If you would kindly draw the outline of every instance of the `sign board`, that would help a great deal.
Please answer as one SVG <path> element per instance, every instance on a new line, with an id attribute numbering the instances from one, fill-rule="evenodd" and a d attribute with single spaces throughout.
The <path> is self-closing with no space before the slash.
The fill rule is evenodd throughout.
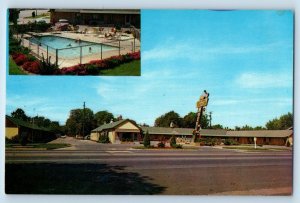
<path id="1" fill-rule="evenodd" d="M 199 99 L 201 100 L 197 101 L 196 107 L 199 108 L 207 106 L 207 98 L 201 98 Z"/>

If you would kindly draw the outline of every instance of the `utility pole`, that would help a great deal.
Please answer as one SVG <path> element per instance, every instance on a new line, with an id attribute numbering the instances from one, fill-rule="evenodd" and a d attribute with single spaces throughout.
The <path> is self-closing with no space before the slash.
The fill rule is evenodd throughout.
<path id="1" fill-rule="evenodd" d="M 84 138 L 85 128 L 85 101 L 83 104 L 83 136 Z"/>
<path id="2" fill-rule="evenodd" d="M 209 113 L 209 125 L 211 129 L 212 114 L 211 110 Z"/>

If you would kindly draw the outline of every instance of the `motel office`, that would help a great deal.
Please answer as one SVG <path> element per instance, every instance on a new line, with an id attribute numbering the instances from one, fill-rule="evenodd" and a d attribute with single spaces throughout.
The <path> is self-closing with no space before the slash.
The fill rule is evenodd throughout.
<path id="1" fill-rule="evenodd" d="M 151 141 L 154 143 L 158 143 L 160 141 L 167 141 L 167 143 L 174 134 L 178 142 L 183 143 L 189 143 L 192 141 L 193 133 L 194 129 L 188 128 L 177 128 L 155 127 L 140 127 L 130 120 L 126 119 L 102 125 L 95 129 L 91 133 L 91 140 L 98 141 L 101 136 L 107 135 L 111 143 L 118 144 L 125 142 L 141 142 L 143 139 L 143 135 L 147 132 L 149 133 Z M 232 131 L 222 130 L 205 129 L 200 130 L 201 138 L 214 138 L 220 140 L 229 139 L 229 138 L 234 140 L 241 144 L 254 144 L 254 137 L 258 140 L 255 142 L 259 145 L 277 145 L 281 146 L 288 145 L 292 145 L 293 133 L 293 129 L 283 130 L 265 130 L 243 131 Z"/>

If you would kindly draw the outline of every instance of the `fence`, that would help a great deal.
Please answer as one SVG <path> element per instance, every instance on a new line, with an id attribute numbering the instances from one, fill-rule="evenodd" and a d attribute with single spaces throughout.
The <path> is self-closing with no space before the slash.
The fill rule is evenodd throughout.
<path id="1" fill-rule="evenodd" d="M 79 64 L 87 63 L 93 60 L 97 60 L 128 53 L 135 52 L 140 50 L 140 42 L 134 38 L 120 40 L 110 40 L 103 43 L 98 43 L 86 42 L 86 41 L 71 43 L 64 48 L 54 48 L 41 42 L 36 38 L 31 38 L 31 40 L 21 38 L 21 46 L 28 47 L 31 51 L 37 58 L 42 59 L 49 60 L 50 63 L 58 65 L 58 67 L 67 67 Z"/>

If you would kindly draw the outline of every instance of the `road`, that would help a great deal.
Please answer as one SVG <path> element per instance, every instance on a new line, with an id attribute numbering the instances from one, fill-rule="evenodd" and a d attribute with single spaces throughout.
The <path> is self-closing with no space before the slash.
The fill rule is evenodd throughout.
<path id="1" fill-rule="evenodd" d="M 46 179 L 46 183 L 39 183 L 40 187 L 35 192 L 40 193 L 79 194 L 152 194 L 175 195 L 225 195 L 229 194 L 246 195 L 289 195 L 292 191 L 292 151 L 259 152 L 243 152 L 205 147 L 194 150 L 139 150 L 131 149 L 129 145 L 106 145 L 89 142 L 81 149 L 79 144 L 70 149 L 45 151 L 37 150 L 10 150 L 6 152 L 7 184 L 13 187 L 9 182 L 22 181 L 22 176 L 16 179 L 15 172 L 22 170 L 27 177 Z M 7 190 L 8 193 L 32 193 L 28 186 L 25 191 L 18 188 Z M 67 189 L 65 185 L 58 187 L 56 182 L 64 180 L 75 187 Z M 68 177 L 72 175 L 77 180 L 70 183 Z M 86 149 L 86 145 L 95 146 L 90 149 Z M 86 185 L 83 189 L 76 185 Z M 36 171 L 33 174 L 27 171 Z M 46 184 L 43 190 L 42 184 Z"/>

